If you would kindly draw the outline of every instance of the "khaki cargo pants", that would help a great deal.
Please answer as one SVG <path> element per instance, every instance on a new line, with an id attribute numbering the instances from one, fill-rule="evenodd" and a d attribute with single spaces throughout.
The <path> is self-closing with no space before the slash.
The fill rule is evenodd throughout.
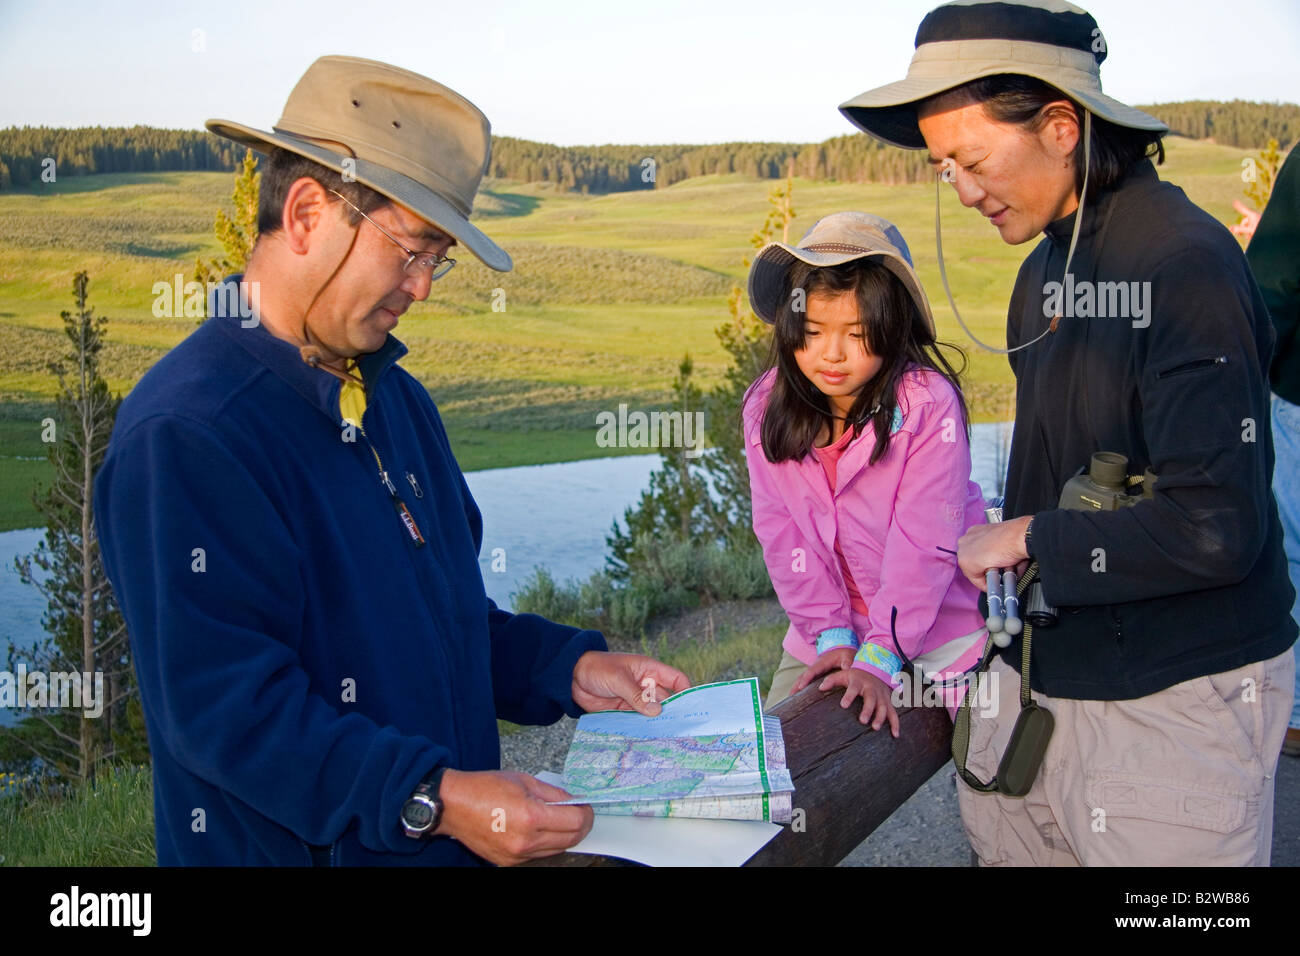
<path id="1" fill-rule="evenodd" d="M 1128 865 L 1268 866 L 1271 852 L 1275 771 L 1291 708 L 1295 667 L 1293 648 L 1279 656 L 1227 672 L 1188 680 L 1146 697 L 1121 701 L 1078 700 L 1031 695 L 1051 712 L 1056 725 L 1035 783 L 1024 799 L 977 792 L 958 778 L 958 799 L 965 830 L 981 865 L 1067 866 Z M 989 672 L 998 674 L 996 717 L 973 710 L 967 768 L 985 782 L 993 777 L 1019 711 L 1019 674 L 996 656 Z"/>

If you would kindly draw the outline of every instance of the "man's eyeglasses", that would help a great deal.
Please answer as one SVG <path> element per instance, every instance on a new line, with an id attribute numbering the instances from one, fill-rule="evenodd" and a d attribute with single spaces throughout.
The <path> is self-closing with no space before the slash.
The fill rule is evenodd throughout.
<path id="1" fill-rule="evenodd" d="M 408 257 L 402 269 L 408 275 L 427 274 L 431 281 L 439 279 L 447 274 L 456 264 L 455 259 L 431 253 L 418 253 L 408 248 L 367 215 L 337 190 L 329 190 L 337 196 L 406 253 Z"/>

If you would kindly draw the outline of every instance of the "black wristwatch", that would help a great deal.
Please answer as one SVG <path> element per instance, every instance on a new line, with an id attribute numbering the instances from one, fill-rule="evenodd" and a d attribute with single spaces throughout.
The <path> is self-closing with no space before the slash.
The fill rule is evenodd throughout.
<path id="1" fill-rule="evenodd" d="M 406 836 L 417 840 L 428 839 L 439 826 L 445 805 L 439 796 L 440 782 L 447 767 L 437 767 L 423 778 L 403 806 L 401 814 L 401 823 Z"/>

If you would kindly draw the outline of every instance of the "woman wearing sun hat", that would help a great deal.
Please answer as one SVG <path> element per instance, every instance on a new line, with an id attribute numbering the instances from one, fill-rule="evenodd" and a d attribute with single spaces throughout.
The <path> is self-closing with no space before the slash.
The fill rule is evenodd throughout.
<path id="1" fill-rule="evenodd" d="M 1088 12 L 1058 0 L 965 0 L 932 10 L 919 27 L 908 77 L 843 103 L 842 113 L 868 134 L 904 148 L 925 148 L 964 204 L 981 212 L 1009 245 L 1040 239 L 1020 269 L 1008 312 L 1007 350 L 1018 392 L 1003 523 L 973 527 L 958 544 L 961 569 L 982 591 L 986 569 L 1037 564 L 1046 601 L 1058 607 L 1059 624 L 1035 635 L 1029 671 L 1033 702 L 1050 712 L 1055 727 L 1025 796 L 990 785 L 1021 711 L 1022 640 L 1013 640 L 990 667 L 1001 678 L 999 715 L 974 718 L 955 735 L 955 755 L 966 760 L 958 797 L 971 845 L 985 864 L 1269 864 L 1274 774 L 1292 696 L 1294 623 L 1277 511 L 1269 486 L 1274 464 L 1266 376 L 1275 335 L 1239 247 L 1224 227 L 1157 176 L 1149 155 L 1162 161 L 1164 124 L 1103 94 L 1098 69 L 1107 52 L 1104 36 Z M 1119 511 L 1058 509 L 1062 485 L 1102 450 L 1124 454 L 1131 474 L 1155 473 L 1155 494 Z"/>

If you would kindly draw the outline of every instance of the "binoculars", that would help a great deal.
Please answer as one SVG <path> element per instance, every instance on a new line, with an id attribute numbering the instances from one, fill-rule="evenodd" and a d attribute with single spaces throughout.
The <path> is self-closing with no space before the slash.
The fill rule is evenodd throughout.
<path id="1" fill-rule="evenodd" d="M 1156 481 L 1156 475 L 1148 467 L 1142 476 L 1128 476 L 1128 460 L 1126 456 L 1113 452 L 1099 452 L 1093 454 L 1086 472 L 1082 469 L 1066 482 L 1057 505 L 1060 509 L 1111 511 L 1133 506 L 1142 500 L 1153 498 Z M 1040 580 L 1035 580 L 1030 586 L 1025 599 L 1024 619 L 1037 628 L 1050 628 L 1060 620 L 1057 609 L 1044 601 Z"/>

